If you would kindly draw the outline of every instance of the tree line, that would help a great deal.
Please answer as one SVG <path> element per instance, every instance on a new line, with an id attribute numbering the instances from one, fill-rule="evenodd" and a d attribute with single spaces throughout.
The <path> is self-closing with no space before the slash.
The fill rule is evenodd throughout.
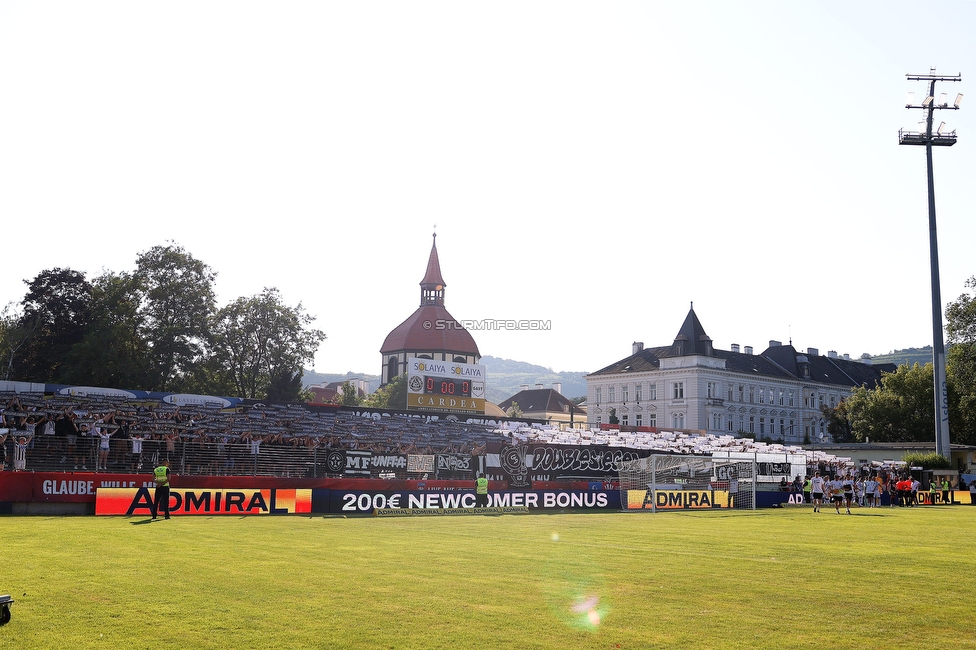
<path id="1" fill-rule="evenodd" d="M 301 305 L 287 306 L 277 288 L 265 288 L 256 295 L 238 298 L 218 309 L 214 289 L 216 272 L 176 243 L 169 242 L 138 254 L 133 273 L 105 271 L 89 280 L 84 273 L 63 267 L 45 270 L 26 282 L 27 292 L 19 303 L 9 303 L 0 315 L 0 345 L 4 366 L 1 375 L 8 380 L 234 396 L 259 399 L 292 400 L 301 398 L 303 366 L 311 362 L 326 334 L 312 327 L 314 320 Z"/>
<path id="2" fill-rule="evenodd" d="M 850 397 L 833 408 L 826 406 L 822 408 L 829 430 L 836 442 L 907 442 L 934 441 L 934 371 L 932 362 L 924 364 L 901 365 L 892 373 L 885 373 L 878 387 L 861 386 L 855 389 Z M 946 374 L 948 389 L 950 442 L 960 444 L 976 444 L 976 295 L 964 292 L 956 301 L 949 303 L 945 312 L 947 341 Z M 971 291 L 976 290 L 976 275 L 964 284 Z"/>

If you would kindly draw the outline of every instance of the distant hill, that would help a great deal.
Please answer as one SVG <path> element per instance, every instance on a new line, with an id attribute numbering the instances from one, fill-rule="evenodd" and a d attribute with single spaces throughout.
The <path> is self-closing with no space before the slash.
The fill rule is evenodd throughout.
<path id="1" fill-rule="evenodd" d="M 527 385 L 531 388 L 540 383 L 546 388 L 552 388 L 554 383 L 562 383 L 561 393 L 569 399 L 586 396 L 586 382 L 584 378 L 585 371 L 576 371 L 556 372 L 549 368 L 528 363 L 489 356 L 481 358 L 481 364 L 485 365 L 488 379 L 487 393 L 489 401 L 497 404 L 520 391 L 522 385 Z"/>
<path id="2" fill-rule="evenodd" d="M 891 363 L 897 366 L 907 364 L 911 366 L 917 363 L 923 366 L 927 363 L 932 363 L 932 346 L 927 346 L 922 348 L 910 348 L 902 350 L 896 350 L 884 355 L 872 355 L 870 358 L 872 364 Z"/>
<path id="3" fill-rule="evenodd" d="M 549 368 L 528 363 L 486 356 L 481 359 L 481 364 L 486 367 L 487 379 L 487 397 L 489 401 L 496 404 L 519 392 L 521 385 L 527 385 L 531 388 L 540 383 L 546 388 L 552 388 L 555 383 L 562 383 L 562 394 L 569 398 L 586 396 L 586 384 L 583 371 L 575 372 L 556 372 Z M 381 375 L 348 372 L 344 374 L 330 373 L 317 373 L 306 369 L 303 378 L 303 385 L 324 384 L 356 378 L 369 382 L 369 392 L 375 391 L 380 385 Z"/>
<path id="4" fill-rule="evenodd" d="M 529 363 L 490 356 L 486 356 L 481 359 L 481 364 L 485 366 L 488 378 L 487 395 L 489 401 L 497 404 L 519 392 L 524 384 L 532 388 L 537 384 L 542 384 L 544 388 L 552 388 L 554 383 L 561 383 L 563 395 L 571 399 L 585 396 L 587 390 L 585 378 L 586 371 L 576 371 L 556 372 L 549 368 Z M 918 363 L 924 365 L 932 361 L 932 346 L 891 351 L 889 354 L 869 356 L 872 364 L 891 363 L 897 365 Z M 316 373 L 306 369 L 302 385 L 323 384 L 357 378 L 369 382 L 369 392 L 375 391 L 380 386 L 381 376 L 367 373 L 348 372 L 344 374 L 330 373 Z"/>

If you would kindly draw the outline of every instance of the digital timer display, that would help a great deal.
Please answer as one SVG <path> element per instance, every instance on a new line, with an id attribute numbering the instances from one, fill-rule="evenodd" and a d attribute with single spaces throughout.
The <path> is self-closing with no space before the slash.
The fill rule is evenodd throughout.
<path id="1" fill-rule="evenodd" d="M 471 382 L 467 380 L 455 379 L 442 377 L 424 376 L 424 394 L 431 395 L 441 395 L 461 397 L 471 397 Z"/>

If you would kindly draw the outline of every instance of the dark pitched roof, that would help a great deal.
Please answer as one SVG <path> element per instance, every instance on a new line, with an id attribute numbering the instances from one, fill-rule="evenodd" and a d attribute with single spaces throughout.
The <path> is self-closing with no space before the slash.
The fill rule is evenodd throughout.
<path id="1" fill-rule="evenodd" d="M 692 305 L 675 339 L 674 346 L 679 355 L 686 354 L 697 354 L 711 356 L 712 351 L 711 340 L 705 332 L 694 311 Z"/>
<path id="2" fill-rule="evenodd" d="M 726 369 L 738 373 L 784 379 L 805 379 L 805 371 L 809 369 L 809 380 L 815 382 L 850 387 L 865 385 L 872 387 L 879 382 L 883 372 L 893 372 L 896 367 L 892 364 L 871 365 L 837 357 L 827 357 L 800 353 L 791 345 L 779 345 L 771 347 L 758 355 L 714 349 L 692 308 L 686 317 L 673 344 L 669 346 L 644 349 L 592 373 L 590 375 L 612 375 L 630 372 L 645 372 L 659 369 L 662 358 L 696 355 L 708 356 L 726 360 Z"/>
<path id="3" fill-rule="evenodd" d="M 439 263 L 439 259 L 436 247 L 436 234 L 434 234 L 434 240 L 430 254 L 424 278 L 420 282 L 421 286 L 430 285 L 439 289 L 447 286 L 442 277 Z"/>
<path id="4" fill-rule="evenodd" d="M 569 413 L 572 407 L 577 415 L 585 415 L 585 408 L 577 405 L 554 389 L 528 389 L 519 392 L 498 404 L 501 409 L 506 410 L 511 407 L 513 402 L 517 402 L 522 413 L 555 412 Z"/>

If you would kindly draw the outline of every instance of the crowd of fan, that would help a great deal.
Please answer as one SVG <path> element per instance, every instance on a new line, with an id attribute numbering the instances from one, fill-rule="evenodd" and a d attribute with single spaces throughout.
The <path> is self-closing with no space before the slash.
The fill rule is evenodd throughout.
<path id="1" fill-rule="evenodd" d="M 311 409 L 301 405 L 258 404 L 232 409 L 203 406 L 178 406 L 164 402 L 97 396 L 82 397 L 9 394 L 0 396 L 3 406 L 0 433 L 0 454 L 4 469 L 122 471 L 137 471 L 163 458 L 184 459 L 183 473 L 228 474 L 236 472 L 282 474 L 282 467 L 250 467 L 254 464 L 286 465 L 289 460 L 305 466 L 324 456 L 326 450 L 367 450 L 377 453 L 400 454 L 482 454 L 488 442 L 504 440 L 490 425 L 396 415 L 389 417 L 362 417 L 351 413 Z"/>

